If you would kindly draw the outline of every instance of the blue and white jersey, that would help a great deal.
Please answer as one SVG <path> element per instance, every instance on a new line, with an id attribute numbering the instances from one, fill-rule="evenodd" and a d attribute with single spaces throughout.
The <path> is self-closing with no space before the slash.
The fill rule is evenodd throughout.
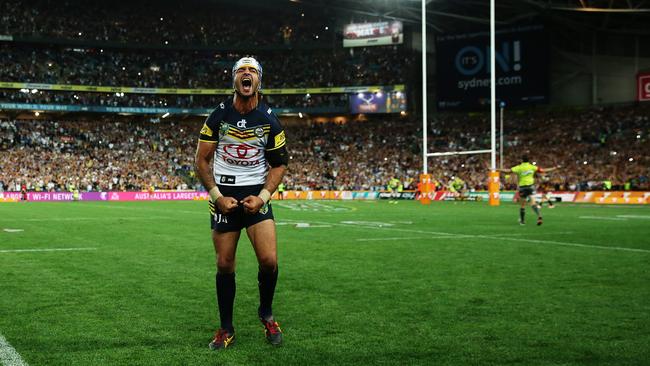
<path id="1" fill-rule="evenodd" d="M 200 141 L 217 144 L 214 156 L 213 174 L 217 185 L 244 186 L 264 184 L 268 173 L 269 167 L 266 156 L 268 152 L 279 149 L 285 146 L 285 133 L 277 117 L 267 105 L 260 101 L 257 108 L 245 115 L 241 115 L 233 106 L 232 97 L 218 106 L 207 118 L 200 132 Z"/>

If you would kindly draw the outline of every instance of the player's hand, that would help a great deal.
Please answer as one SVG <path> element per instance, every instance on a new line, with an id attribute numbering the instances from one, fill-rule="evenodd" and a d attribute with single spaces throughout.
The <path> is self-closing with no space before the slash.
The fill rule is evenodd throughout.
<path id="1" fill-rule="evenodd" d="M 252 195 L 249 195 L 241 201 L 244 207 L 244 211 L 249 214 L 256 214 L 261 208 L 264 204 L 263 200 L 260 197 Z"/>
<path id="2" fill-rule="evenodd" d="M 217 199 L 216 204 L 217 207 L 221 213 L 228 214 L 234 211 L 238 206 L 238 204 L 237 200 L 232 197 L 230 197 L 222 196 Z"/>

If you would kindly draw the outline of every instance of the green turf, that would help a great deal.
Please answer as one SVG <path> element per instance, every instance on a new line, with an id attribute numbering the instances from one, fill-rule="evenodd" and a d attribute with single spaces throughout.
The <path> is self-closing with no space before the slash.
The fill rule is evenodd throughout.
<path id="1" fill-rule="evenodd" d="M 212 352 L 206 347 L 218 323 L 214 292 L 214 261 L 205 202 L 90 203 L 0 203 L 0 229 L 23 229 L 14 233 L 0 231 L 0 250 L 85 247 L 96 250 L 60 252 L 0 252 L 0 332 L 29 365 L 507 365 L 641 365 L 650 363 L 650 208 L 560 204 L 555 210 L 544 209 L 545 225 L 536 227 L 529 208 L 527 226 L 517 225 L 518 207 L 507 203 L 494 209 L 483 203 L 435 203 L 427 207 L 415 202 L 308 202 L 286 201 L 273 203 L 278 223 L 280 274 L 274 309 L 285 333 L 285 345 L 276 349 L 266 344 L 257 317 L 256 261 L 249 243 L 244 235 L 238 252 L 236 314 L 237 344 L 223 352 Z"/>

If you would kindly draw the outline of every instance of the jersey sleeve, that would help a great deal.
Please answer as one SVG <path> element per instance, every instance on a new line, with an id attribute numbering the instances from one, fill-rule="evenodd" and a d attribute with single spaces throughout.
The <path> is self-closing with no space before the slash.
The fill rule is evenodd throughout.
<path id="1" fill-rule="evenodd" d="M 270 131 L 269 136 L 266 147 L 266 151 L 271 151 L 280 149 L 286 145 L 286 139 L 285 132 L 278 119 L 269 107 L 267 113 L 269 118 L 270 124 Z"/>
<path id="2" fill-rule="evenodd" d="M 224 110 L 225 109 L 220 106 L 211 113 L 206 119 L 200 131 L 199 141 L 213 143 L 217 143 L 219 136 L 219 124 L 222 118 L 223 118 Z"/>
<path id="3" fill-rule="evenodd" d="M 513 167 L 512 166 L 511 170 L 513 173 L 518 174 L 520 173 L 520 165 L 518 165 Z"/>
<path id="4" fill-rule="evenodd" d="M 286 146 L 286 139 L 285 132 L 277 118 L 270 108 L 266 111 L 271 125 L 266 147 L 265 156 L 268 162 L 271 167 L 277 167 L 282 165 L 287 166 L 289 161 L 288 152 Z"/>

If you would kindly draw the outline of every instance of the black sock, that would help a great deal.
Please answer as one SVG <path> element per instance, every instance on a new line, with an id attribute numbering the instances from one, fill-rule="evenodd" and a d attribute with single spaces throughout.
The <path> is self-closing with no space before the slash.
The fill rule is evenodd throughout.
<path id="1" fill-rule="evenodd" d="M 520 221 L 523 222 L 524 222 L 525 214 L 525 208 L 520 208 L 520 213 L 519 211 L 520 217 Z"/>
<path id="2" fill-rule="evenodd" d="M 218 272 L 216 276 L 216 289 L 221 327 L 231 332 L 234 332 L 233 321 L 233 310 L 236 288 L 235 273 L 222 273 Z"/>
<path id="3" fill-rule="evenodd" d="M 278 276 L 278 271 L 277 266 L 274 272 L 265 272 L 259 269 L 258 276 L 258 284 L 260 297 L 260 301 L 259 316 L 262 318 L 267 319 L 272 316 L 272 304 L 276 285 Z"/>
<path id="4" fill-rule="evenodd" d="M 541 206 L 535 205 L 533 205 L 532 208 L 534 212 L 535 212 L 538 217 L 542 216 L 540 214 L 540 210 Z"/>

